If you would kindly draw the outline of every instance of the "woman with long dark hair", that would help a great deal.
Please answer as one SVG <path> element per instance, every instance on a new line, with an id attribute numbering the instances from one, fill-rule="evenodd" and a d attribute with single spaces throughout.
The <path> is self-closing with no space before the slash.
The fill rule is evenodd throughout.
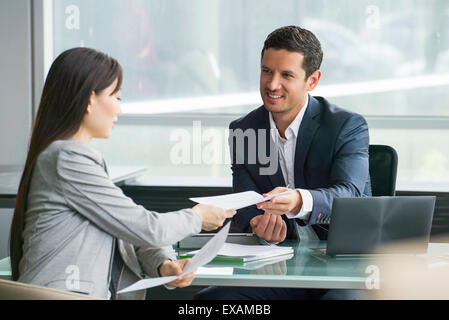
<path id="1" fill-rule="evenodd" d="M 100 154 L 87 145 L 92 138 L 108 138 L 120 111 L 119 102 L 121 93 L 122 69 L 117 61 L 105 54 L 89 48 L 74 48 L 61 53 L 51 66 L 44 87 L 33 129 L 27 157 L 17 196 L 11 231 L 10 250 L 13 280 L 67 290 L 105 298 L 145 298 L 145 290 L 118 296 L 116 292 L 140 279 L 145 274 L 154 277 L 180 274 L 186 261 L 176 261 L 170 245 L 201 230 L 213 230 L 222 225 L 225 219 L 234 215 L 236 211 L 227 211 L 213 206 L 199 205 L 192 208 L 161 214 L 144 209 L 122 193 L 121 189 L 115 186 L 108 176 L 106 164 Z M 189 285 L 194 277 L 192 273 L 169 284 L 181 287 Z"/>

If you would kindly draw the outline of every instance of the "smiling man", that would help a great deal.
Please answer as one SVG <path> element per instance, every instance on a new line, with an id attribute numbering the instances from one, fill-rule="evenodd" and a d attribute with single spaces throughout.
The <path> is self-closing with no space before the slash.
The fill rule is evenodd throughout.
<path id="1" fill-rule="evenodd" d="M 248 152 L 252 150 L 232 148 L 233 190 L 237 192 L 250 190 L 271 194 L 285 191 L 287 186 L 294 191 L 257 206 L 240 210 L 233 220 L 234 231 L 253 232 L 266 241 L 279 242 L 289 239 L 327 239 L 326 225 L 330 218 L 333 197 L 358 197 L 371 194 L 368 164 L 368 151 L 369 139 L 367 123 L 363 117 L 337 107 L 321 97 L 313 97 L 308 93 L 315 89 L 321 78 L 320 66 L 323 56 L 319 40 L 308 30 L 295 26 L 286 26 L 273 31 L 266 39 L 261 56 L 260 92 L 264 105 L 230 124 L 230 129 L 255 130 L 266 130 L 278 149 L 279 167 L 274 175 L 260 175 L 260 162 L 253 164 L 247 162 Z M 243 158 L 243 163 L 236 163 L 234 158 Z"/>
<path id="2" fill-rule="evenodd" d="M 264 194 L 273 194 L 292 189 L 288 193 L 258 205 L 239 210 L 233 219 L 232 232 L 253 232 L 263 240 L 276 243 L 289 239 L 310 240 L 327 239 L 327 226 L 331 217 L 332 200 L 336 197 L 358 197 L 371 195 L 368 161 L 369 136 L 367 123 L 363 117 L 335 106 L 322 97 L 311 96 L 309 92 L 315 89 L 321 78 L 320 66 L 323 56 L 320 42 L 311 31 L 295 26 L 287 26 L 274 30 L 265 40 L 261 56 L 260 91 L 264 105 L 230 124 L 230 132 L 241 132 L 256 131 L 257 142 L 235 144 L 237 137 L 230 135 L 230 144 L 233 178 L 233 192 L 240 192 L 252 190 Z M 276 299 L 319 299 L 327 292 L 318 290 L 267 288 L 207 288 L 196 298 L 227 299 L 271 298 Z M 260 169 L 267 165 L 259 159 L 266 155 L 265 149 L 271 151 L 270 158 L 278 164 L 274 174 L 264 174 Z M 268 134 L 259 134 L 261 130 Z M 274 150 L 270 145 L 278 146 Z M 257 161 L 250 161 L 257 156 Z"/>

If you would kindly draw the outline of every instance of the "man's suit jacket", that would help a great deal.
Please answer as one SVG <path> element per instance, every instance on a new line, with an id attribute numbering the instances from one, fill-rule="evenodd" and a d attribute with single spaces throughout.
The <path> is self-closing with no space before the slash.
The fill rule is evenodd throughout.
<path id="1" fill-rule="evenodd" d="M 362 116 L 342 109 L 330 103 L 325 98 L 309 96 L 308 106 L 298 132 L 294 163 L 295 187 L 309 190 L 313 198 L 313 209 L 307 223 L 313 227 L 320 239 L 327 239 L 327 229 L 322 225 L 330 222 L 332 203 L 334 197 L 358 197 L 371 195 L 368 154 L 369 140 L 368 125 Z M 241 192 L 251 190 L 261 193 L 266 193 L 279 186 L 286 186 L 279 163 L 274 174 L 265 175 L 260 171 L 271 166 L 258 154 L 268 154 L 268 150 L 275 152 L 270 146 L 270 138 L 273 143 L 270 133 L 269 112 L 262 106 L 247 115 L 230 123 L 230 134 L 229 139 L 232 164 L 233 182 L 233 192 Z M 264 213 L 253 206 L 244 209 L 240 209 L 233 219 L 232 232 L 251 232 L 249 221 L 255 216 Z M 267 132 L 266 136 L 255 134 L 255 141 L 244 140 L 244 147 L 239 146 L 235 133 L 239 131 L 247 132 L 250 137 L 248 129 L 263 130 Z M 287 239 L 297 239 L 295 221 L 304 226 L 304 221 L 298 219 L 289 219 L 282 215 L 287 224 Z M 255 162 L 252 152 L 256 152 Z"/>

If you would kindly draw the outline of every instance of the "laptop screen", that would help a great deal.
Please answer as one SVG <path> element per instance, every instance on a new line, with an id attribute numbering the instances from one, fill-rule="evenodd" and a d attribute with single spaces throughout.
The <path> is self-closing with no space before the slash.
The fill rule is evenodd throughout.
<path id="1" fill-rule="evenodd" d="M 376 197 L 354 198 L 334 198 L 329 229 L 326 254 L 330 255 L 345 254 L 396 253 L 426 253 L 429 240 L 436 197 L 432 196 L 406 196 L 402 197 Z M 395 247 L 394 243 L 402 242 L 407 240 L 413 241 L 416 245 Z"/>

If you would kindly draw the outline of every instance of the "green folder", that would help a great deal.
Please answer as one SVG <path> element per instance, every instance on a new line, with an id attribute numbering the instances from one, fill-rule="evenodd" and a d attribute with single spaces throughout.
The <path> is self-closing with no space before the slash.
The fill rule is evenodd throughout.
<path id="1" fill-rule="evenodd" d="M 212 264 L 221 263 L 226 263 L 241 264 L 255 261 L 260 260 L 272 260 L 283 256 L 287 256 L 293 254 L 293 248 L 289 247 L 280 247 L 284 249 L 277 252 L 273 251 L 266 254 L 253 255 L 245 256 L 227 256 L 217 255 L 211 262 Z M 180 254 L 179 257 L 181 259 L 189 258 L 193 257 L 193 254 L 184 253 L 186 254 Z"/>

